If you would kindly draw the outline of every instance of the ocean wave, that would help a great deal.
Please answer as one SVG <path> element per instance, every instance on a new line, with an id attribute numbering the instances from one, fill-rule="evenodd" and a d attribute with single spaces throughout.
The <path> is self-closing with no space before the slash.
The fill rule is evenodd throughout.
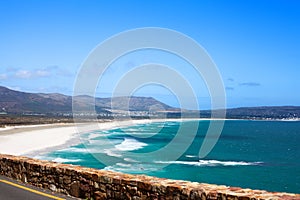
<path id="1" fill-rule="evenodd" d="M 131 158 L 124 158 L 124 161 L 137 163 L 138 161 Z"/>
<path id="2" fill-rule="evenodd" d="M 131 132 L 126 134 L 134 137 L 137 138 L 149 138 L 154 136 L 159 133 L 159 131 L 155 132 L 145 132 L 139 131 L 141 132 Z"/>
<path id="3" fill-rule="evenodd" d="M 106 140 L 102 139 L 104 140 L 100 139 L 93 139 L 95 140 L 90 140 L 87 142 L 85 143 L 88 144 L 98 147 L 104 147 L 108 145 L 111 145 L 111 143 L 116 144 L 118 144 L 122 142 L 124 140 L 122 139 L 109 139 L 111 140 L 104 139 Z"/>
<path id="4" fill-rule="evenodd" d="M 124 132 L 135 132 L 143 130 L 143 128 L 127 128 L 122 130 L 126 131 Z"/>
<path id="5" fill-rule="evenodd" d="M 63 163 L 70 163 L 79 162 L 82 160 L 80 159 L 72 159 L 60 158 L 56 158 L 51 160 L 54 162 Z"/>
<path id="6" fill-rule="evenodd" d="M 120 163 L 116 163 L 117 166 L 124 167 L 126 168 L 131 167 L 131 164 Z"/>
<path id="7" fill-rule="evenodd" d="M 88 135 L 88 138 L 89 140 L 94 139 L 99 137 L 103 137 L 107 136 L 107 134 L 99 133 L 92 133 Z"/>
<path id="8" fill-rule="evenodd" d="M 102 151 L 101 149 L 91 148 L 81 148 L 71 147 L 69 148 L 58 150 L 60 152 L 77 153 L 87 154 L 92 153 L 101 153 Z"/>
<path id="9" fill-rule="evenodd" d="M 157 161 L 154 163 L 161 164 L 172 164 L 189 165 L 198 166 L 202 167 L 209 166 L 243 166 L 256 165 L 260 165 L 263 163 L 261 162 L 254 162 L 236 161 L 228 161 L 210 160 L 201 160 L 197 161 Z"/>
<path id="10" fill-rule="evenodd" d="M 122 155 L 117 153 L 118 152 L 114 151 L 114 149 L 104 149 L 104 153 L 108 155 L 108 156 L 117 157 L 122 157 Z"/>
<path id="11" fill-rule="evenodd" d="M 106 166 L 104 169 L 104 170 L 111 171 L 127 173 L 142 174 L 152 171 L 156 171 L 160 169 L 156 167 L 158 166 L 151 165 L 139 164 L 132 164 L 116 163 L 115 165 L 111 166 Z"/>
<path id="12" fill-rule="evenodd" d="M 146 146 L 147 146 L 147 144 L 142 142 L 140 142 L 134 139 L 130 138 L 125 138 L 123 142 L 120 144 L 114 146 L 119 150 L 124 151 L 131 151 L 140 149 Z"/>
<path id="13" fill-rule="evenodd" d="M 106 166 L 103 170 L 110 171 L 119 172 L 123 170 L 121 168 L 117 168 L 112 166 Z"/>
<path id="14" fill-rule="evenodd" d="M 170 121 L 169 122 L 165 122 L 164 125 L 166 125 L 171 126 L 180 124 L 180 122 Z"/>
<path id="15" fill-rule="evenodd" d="M 148 131 L 150 132 L 142 131 L 138 131 L 136 132 L 130 132 L 126 133 L 129 135 L 138 136 L 142 135 L 142 136 L 146 135 L 151 136 L 156 134 L 159 132 L 152 132 Z"/>
<path id="16" fill-rule="evenodd" d="M 190 158 L 195 158 L 199 156 L 194 155 L 185 155 L 185 157 Z"/>
<path id="17" fill-rule="evenodd" d="M 60 152 L 69 152 L 84 153 L 89 153 L 87 149 L 85 148 L 79 148 L 71 147 L 69 148 L 57 150 Z"/>

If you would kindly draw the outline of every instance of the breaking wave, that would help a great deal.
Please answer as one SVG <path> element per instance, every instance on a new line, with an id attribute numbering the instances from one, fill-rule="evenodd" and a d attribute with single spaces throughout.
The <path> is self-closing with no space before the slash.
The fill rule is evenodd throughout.
<path id="1" fill-rule="evenodd" d="M 147 144 L 142 142 L 140 142 L 134 139 L 129 138 L 125 138 L 125 139 L 121 144 L 115 145 L 116 148 L 121 151 L 131 151 L 140 149 L 146 146 L 147 146 Z"/>
<path id="2" fill-rule="evenodd" d="M 200 166 L 198 167 L 209 166 L 245 166 L 256 165 L 260 165 L 263 163 L 261 162 L 254 162 L 236 161 L 228 161 L 210 160 L 201 160 L 197 161 L 157 161 L 154 163 L 161 164 L 174 164 L 187 165 Z"/>
<path id="3" fill-rule="evenodd" d="M 72 159 L 60 158 L 56 158 L 52 160 L 53 162 L 64 163 L 70 163 L 79 162 L 82 160 L 80 159 Z"/>

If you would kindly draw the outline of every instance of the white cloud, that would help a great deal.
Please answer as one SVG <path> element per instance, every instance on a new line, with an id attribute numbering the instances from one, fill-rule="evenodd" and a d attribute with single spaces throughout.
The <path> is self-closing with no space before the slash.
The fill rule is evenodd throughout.
<path id="1" fill-rule="evenodd" d="M 52 73 L 53 74 L 60 76 L 66 77 L 70 77 L 77 73 L 75 73 L 65 68 L 60 67 L 55 65 L 51 66 L 49 66 L 44 69 L 45 70 Z"/>
<path id="2" fill-rule="evenodd" d="M 47 70 L 43 69 L 39 69 L 35 70 L 31 70 L 33 71 L 27 70 L 20 70 L 16 71 L 14 75 L 15 75 L 16 78 L 25 79 L 34 78 L 49 77 L 51 74 L 51 72 Z"/>
<path id="3" fill-rule="evenodd" d="M 35 76 L 40 77 L 46 77 L 51 75 L 51 73 L 49 71 L 45 70 L 38 70 L 36 71 L 35 72 Z"/>
<path id="4" fill-rule="evenodd" d="M 7 77 L 7 74 L 0 74 L 0 80 L 4 80 L 7 79 L 8 75 Z"/>
<path id="5" fill-rule="evenodd" d="M 16 77 L 18 78 L 27 79 L 32 77 L 33 75 L 31 71 L 25 70 L 18 70 L 15 74 Z"/>
<path id="6" fill-rule="evenodd" d="M 0 80 L 5 79 L 11 76 L 15 78 L 22 79 L 40 78 L 44 78 L 56 75 L 58 76 L 69 77 L 73 76 L 75 74 L 65 69 L 61 69 L 60 67 L 56 66 L 48 66 L 48 67 L 32 69 L 33 70 L 25 69 L 20 69 L 12 68 L 10 69 L 8 74 L 0 74 Z"/>

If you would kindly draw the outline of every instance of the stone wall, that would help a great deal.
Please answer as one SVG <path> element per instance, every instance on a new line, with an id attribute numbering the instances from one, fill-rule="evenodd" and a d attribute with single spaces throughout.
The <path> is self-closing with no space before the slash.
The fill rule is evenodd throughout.
<path id="1" fill-rule="evenodd" d="M 160 200 L 177 200 L 184 199 L 197 200 L 210 200 L 214 199 L 227 200 L 244 200 L 267 199 L 296 199 L 300 200 L 300 194 L 280 193 L 272 193 L 260 190 L 254 190 L 208 184 L 157 178 L 143 175 L 131 175 L 76 166 L 45 161 L 37 160 L 25 157 L 19 157 L 0 154 L 0 174 L 26 182 L 39 187 L 47 188 L 53 191 L 59 192 L 73 196 L 86 199 L 115 199 L 150 200 L 155 199 Z"/>

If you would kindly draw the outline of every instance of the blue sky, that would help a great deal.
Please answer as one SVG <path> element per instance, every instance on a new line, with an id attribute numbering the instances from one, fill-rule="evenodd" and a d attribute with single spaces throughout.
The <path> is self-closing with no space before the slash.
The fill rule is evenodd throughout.
<path id="1" fill-rule="evenodd" d="M 71 95 L 75 79 L 82 63 L 91 51 L 100 43 L 109 37 L 125 30 L 144 27 L 159 27 L 172 29 L 187 35 L 195 40 L 206 49 L 218 67 L 226 87 L 227 103 L 228 107 L 272 105 L 300 105 L 299 83 L 300 67 L 300 1 L 257 0 L 223 1 L 160 1 L 156 0 L 148 1 L 122 1 L 46 0 L 40 1 L 36 0 L 18 1 L 0 1 L 0 85 L 19 90 L 33 92 L 57 92 Z M 146 87 L 138 95 L 152 96 L 176 106 L 176 101 L 167 91 Z M 199 92 L 199 101 L 203 101 L 204 108 L 209 106 L 207 92 Z M 135 64 L 142 62 L 131 57 L 125 62 L 119 62 L 119 68 L 125 68 L 130 62 Z M 109 87 L 104 84 L 100 87 L 104 91 L 99 91 L 98 96 L 109 96 Z"/>

